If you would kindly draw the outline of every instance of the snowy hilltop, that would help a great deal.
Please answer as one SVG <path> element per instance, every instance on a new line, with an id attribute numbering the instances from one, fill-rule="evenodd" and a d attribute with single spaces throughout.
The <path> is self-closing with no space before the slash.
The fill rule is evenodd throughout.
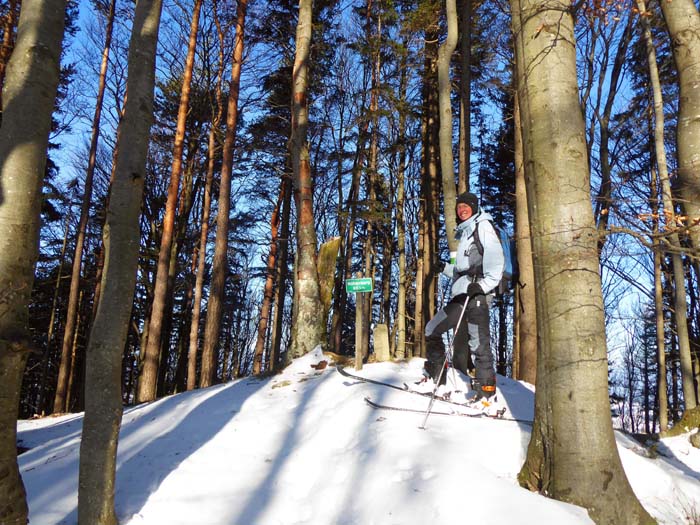
<path id="1" fill-rule="evenodd" d="M 209 388 L 176 395 L 125 410 L 120 434 L 115 501 L 120 523 L 127 525 L 292 525 L 491 524 L 575 525 L 592 523 L 584 509 L 543 497 L 519 487 L 516 479 L 529 441 L 534 399 L 532 386 L 498 376 L 498 398 L 508 408 L 503 420 L 434 414 L 422 430 L 423 414 L 370 408 L 364 398 L 389 406 L 426 410 L 429 399 L 341 375 L 319 350 L 300 358 L 279 375 L 262 379 L 246 378 Z M 30 449 L 19 456 L 20 470 L 26 487 L 32 525 L 71 525 L 77 523 L 78 463 L 82 414 L 18 422 L 18 445 Z M 691 518 L 700 515 L 700 451 L 691 447 L 686 436 L 663 440 L 652 452 L 618 432 L 619 453 L 632 486 L 644 506 L 662 524 L 699 523 Z M 357 374 L 400 386 L 421 377 L 422 358 L 407 362 L 368 364 Z M 457 409 L 438 400 L 435 411 L 448 413 Z"/>

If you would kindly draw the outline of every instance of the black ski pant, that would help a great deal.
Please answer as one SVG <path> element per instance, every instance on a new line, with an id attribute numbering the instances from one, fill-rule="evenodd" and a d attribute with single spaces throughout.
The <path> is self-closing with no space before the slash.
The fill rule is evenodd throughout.
<path id="1" fill-rule="evenodd" d="M 468 375 L 470 368 L 475 368 L 475 379 L 481 385 L 495 385 L 495 375 L 490 343 L 489 305 L 485 295 L 478 295 L 471 299 L 468 303 L 460 325 L 454 337 L 453 358 L 453 366 Z M 425 366 L 426 370 L 435 381 L 445 360 L 445 348 L 442 334 L 457 327 L 467 295 L 462 294 L 455 297 L 428 322 L 425 332 L 427 360 Z M 474 355 L 474 366 L 472 367 L 471 353 Z"/>

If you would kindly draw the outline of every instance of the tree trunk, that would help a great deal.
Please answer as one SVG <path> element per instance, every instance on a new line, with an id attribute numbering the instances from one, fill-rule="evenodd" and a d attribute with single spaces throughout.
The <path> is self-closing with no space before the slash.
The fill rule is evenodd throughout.
<path id="1" fill-rule="evenodd" d="M 220 180 L 215 251 L 212 266 L 212 273 L 202 354 L 202 363 L 200 377 L 200 387 L 208 387 L 214 383 L 217 365 L 216 348 L 220 332 L 222 313 L 222 306 L 228 270 L 228 238 L 229 226 L 231 178 L 233 162 L 233 149 L 235 144 L 241 69 L 243 57 L 245 20 L 248 0 L 239 0 L 237 10 L 236 33 L 226 122 L 227 126 L 223 149 L 223 157 Z"/>
<path id="2" fill-rule="evenodd" d="M 156 398 L 159 359 L 161 348 L 161 336 L 168 289 L 168 278 L 178 195 L 182 170 L 186 120 L 188 111 L 200 13 L 203 0 L 195 0 L 190 28 L 188 48 L 184 70 L 173 149 L 170 184 L 168 190 L 156 275 L 148 340 L 144 353 L 144 362 L 138 384 L 137 403 L 151 401 Z"/>
<path id="3" fill-rule="evenodd" d="M 693 0 L 660 0 L 660 4 L 672 44 L 673 54 L 679 81 L 679 99 L 677 132 L 678 180 L 682 207 L 688 217 L 689 233 L 696 258 L 700 249 L 700 142 L 697 138 L 700 134 L 700 58 L 700 14 Z"/>
<path id="4" fill-rule="evenodd" d="M 459 105 L 460 109 L 459 122 L 459 160 L 458 183 L 458 193 L 469 191 L 470 161 L 471 142 L 470 137 L 471 128 L 470 124 L 471 106 L 471 34 L 472 0 L 461 0 L 459 11 L 460 50 L 461 60 L 460 91 Z"/>
<path id="5" fill-rule="evenodd" d="M 275 307 L 272 330 L 270 348 L 270 361 L 272 369 L 276 371 L 279 367 L 283 325 L 284 310 L 288 273 L 288 248 L 290 233 L 290 225 L 292 190 L 292 179 L 286 172 L 283 176 L 285 185 L 284 192 L 285 198 L 283 202 L 283 207 L 280 231 L 280 242 L 279 253 L 276 272 L 275 293 L 275 297 L 274 301 Z"/>
<path id="6" fill-rule="evenodd" d="M 277 264 L 277 256 L 279 236 L 280 210 L 284 201 L 285 181 L 283 177 L 280 182 L 280 188 L 276 205 L 273 211 L 271 219 L 271 237 L 270 246 L 267 264 L 267 274 L 264 289 L 256 345 L 254 355 L 253 370 L 253 374 L 260 374 L 262 370 L 262 364 L 265 347 L 265 341 L 268 327 L 268 323 L 272 309 L 272 304 L 274 297 L 275 271 Z M 268 369 L 272 370 L 272 365 L 268 362 Z"/>
<path id="7" fill-rule="evenodd" d="M 206 252 L 208 241 L 209 225 L 211 206 L 211 198 L 216 158 L 217 142 L 216 138 L 223 115 L 223 92 L 222 88 L 224 67 L 224 34 L 218 16 L 217 5 L 215 1 L 213 15 L 219 42 L 219 63 L 217 72 L 215 94 L 216 112 L 213 116 L 208 138 L 207 161 L 207 170 L 202 209 L 202 214 L 194 296 L 190 329 L 188 356 L 187 391 L 196 388 L 196 365 L 199 342 L 199 330 L 202 298 L 206 266 Z"/>
<path id="8" fill-rule="evenodd" d="M 118 138 L 116 162 L 103 235 L 105 250 L 105 263 L 101 286 L 102 294 L 93 324 L 86 353 L 86 386 L 85 413 L 80 453 L 78 521 L 80 525 L 114 525 L 117 521 L 114 506 L 114 484 L 118 436 L 122 411 L 121 382 L 122 357 L 129 326 L 137 274 L 140 235 L 139 218 L 145 176 L 150 126 L 153 120 L 153 98 L 155 71 L 155 58 L 161 10 L 161 0 L 140 0 L 136 6 L 129 49 L 127 86 L 128 96 Z"/>
<path id="9" fill-rule="evenodd" d="M 438 76 L 439 118 L 439 145 L 444 205 L 444 211 L 446 234 L 450 251 L 454 251 L 458 248 L 455 236 L 456 220 L 455 208 L 456 204 L 456 190 L 452 147 L 453 125 L 452 120 L 450 64 L 458 39 L 458 21 L 456 5 L 456 0 L 446 0 L 446 13 L 448 33 L 446 39 L 439 49 L 437 62 Z"/>
<path id="10" fill-rule="evenodd" d="M 300 0 L 298 22 L 296 36 L 296 50 L 292 78 L 292 116 L 290 146 L 294 181 L 294 191 L 297 213 L 297 245 L 296 286 L 295 290 L 297 314 L 294 318 L 290 357 L 299 357 L 310 351 L 323 342 L 324 327 L 321 313 L 317 264 L 317 243 L 313 211 L 313 183 L 306 134 L 308 123 L 308 100 L 307 96 L 310 42 L 312 30 L 312 0 Z"/>
<path id="11" fill-rule="evenodd" d="M 31 338 L 28 328 L 29 316 L 28 306 L 31 298 L 36 260 L 38 256 L 42 181 L 44 176 L 51 119 L 59 78 L 60 58 L 64 24 L 65 0 L 25 0 L 20 16 L 15 51 L 9 61 L 3 92 L 3 124 L 0 128 L 0 429 L 0 510 L 0 523 L 27 523 L 27 507 L 24 488 L 17 465 L 16 426 L 22 376 L 29 351 Z"/>
<path id="12" fill-rule="evenodd" d="M 68 395 L 68 372 L 71 368 L 71 357 L 73 334 L 76 329 L 76 323 L 80 290 L 80 277 L 85 238 L 90 209 L 101 117 L 112 36 L 116 0 L 111 0 L 107 14 L 105 40 L 102 56 L 95 109 L 92 124 L 91 140 L 80 215 L 77 232 L 75 250 L 73 260 L 68 304 L 57 385 L 54 400 L 53 413 L 61 413 L 67 410 L 66 396 Z"/>
<path id="13" fill-rule="evenodd" d="M 396 227 L 398 235 L 397 247 L 398 255 L 398 272 L 399 286 L 398 290 L 396 322 L 397 341 L 395 355 L 396 359 L 404 359 L 406 355 L 406 307 L 407 285 L 406 236 L 405 211 L 405 172 L 407 156 L 405 138 L 407 116 L 405 111 L 400 111 L 397 134 L 398 146 L 397 200 L 396 207 Z M 406 99 L 406 95 L 408 79 L 407 68 L 407 54 L 403 54 L 399 88 L 399 98 L 403 103 Z"/>
<path id="14" fill-rule="evenodd" d="M 515 220 L 517 257 L 519 271 L 517 287 L 518 291 L 518 299 L 515 303 L 517 323 L 517 359 L 518 364 L 516 378 L 535 384 L 537 373 L 537 324 L 534 273 L 527 198 L 525 166 L 522 138 L 522 127 L 517 90 L 514 99 L 514 130 L 516 205 Z"/>
<path id="15" fill-rule="evenodd" d="M 681 244 L 676 228 L 676 218 L 671 186 L 666 159 L 664 140 L 664 125 L 663 102 L 655 51 L 650 28 L 649 29 L 644 0 L 637 0 L 637 4 L 640 11 L 640 18 L 643 24 L 654 104 L 655 127 L 654 132 L 655 149 L 664 213 L 667 221 L 666 228 L 669 234 L 669 241 L 674 253 L 671 253 L 674 287 L 674 315 L 676 319 L 681 365 L 681 376 L 686 411 L 697 407 L 696 389 L 694 383 L 691 352 L 687 320 L 687 305 L 684 266 L 680 252 Z"/>
<path id="16" fill-rule="evenodd" d="M 530 216 L 537 297 L 539 346 L 536 400 L 536 419 L 525 464 L 519 476 L 521 483 L 554 498 L 586 507 L 596 523 L 634 524 L 653 522 L 634 495 L 622 467 L 612 427 L 608 397 L 605 328 L 596 231 L 591 204 L 584 121 L 580 110 L 576 71 L 576 55 L 573 19 L 567 2 L 546 2 L 542 0 L 512 0 L 513 28 L 516 43 L 517 83 L 521 111 L 526 169 L 528 173 L 528 204 Z"/>
<path id="17" fill-rule="evenodd" d="M 9 0 L 6 8 L 7 10 L 2 22 L 3 39 L 0 49 L 0 123 L 2 120 L 2 93 L 3 95 L 7 65 L 13 50 L 15 43 L 15 34 L 21 6 L 21 0 Z"/>

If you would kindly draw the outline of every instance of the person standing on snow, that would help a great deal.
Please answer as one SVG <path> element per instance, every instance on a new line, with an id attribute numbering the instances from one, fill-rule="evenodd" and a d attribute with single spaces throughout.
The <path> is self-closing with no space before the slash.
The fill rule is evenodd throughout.
<path id="1" fill-rule="evenodd" d="M 465 373 L 469 373 L 470 351 L 474 354 L 475 375 L 471 385 L 476 394 L 476 400 L 488 399 L 496 393 L 496 380 L 490 342 L 489 308 L 496 288 L 500 283 L 504 268 L 504 255 L 498 235 L 490 222 L 492 218 L 489 214 L 479 209 L 477 196 L 468 192 L 459 195 L 456 200 L 457 227 L 454 232 L 459 243 L 455 259 L 448 264 L 439 261 L 437 269 L 452 280 L 450 300 L 428 323 L 425 330 L 427 359 L 423 373 L 437 382 L 445 358 L 444 333 L 457 327 L 463 309 L 465 309 L 460 325 L 454 337 L 453 360 L 454 366 Z M 440 383 L 445 384 L 446 372 L 442 372 Z"/>

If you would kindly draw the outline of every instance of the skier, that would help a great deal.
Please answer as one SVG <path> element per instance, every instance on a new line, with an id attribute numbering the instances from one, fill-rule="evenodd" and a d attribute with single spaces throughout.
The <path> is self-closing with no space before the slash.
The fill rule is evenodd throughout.
<path id="1" fill-rule="evenodd" d="M 452 280 L 450 300 L 428 323 L 425 330 L 427 359 L 424 366 L 424 374 L 435 382 L 438 378 L 445 359 L 445 348 L 442 335 L 449 330 L 457 328 L 454 338 L 453 365 L 467 375 L 471 367 L 470 351 L 474 354 L 475 376 L 472 380 L 472 388 L 476 393 L 476 400 L 488 401 L 496 392 L 496 381 L 492 353 L 490 347 L 489 307 L 495 290 L 501 280 L 504 267 L 504 255 L 498 236 L 491 223 L 491 215 L 479 209 L 477 196 L 468 192 L 459 195 L 456 200 L 457 226 L 454 233 L 459 244 L 454 259 L 452 253 L 450 263 L 438 262 L 437 269 Z M 445 384 L 446 370 L 441 377 L 440 383 Z"/>

